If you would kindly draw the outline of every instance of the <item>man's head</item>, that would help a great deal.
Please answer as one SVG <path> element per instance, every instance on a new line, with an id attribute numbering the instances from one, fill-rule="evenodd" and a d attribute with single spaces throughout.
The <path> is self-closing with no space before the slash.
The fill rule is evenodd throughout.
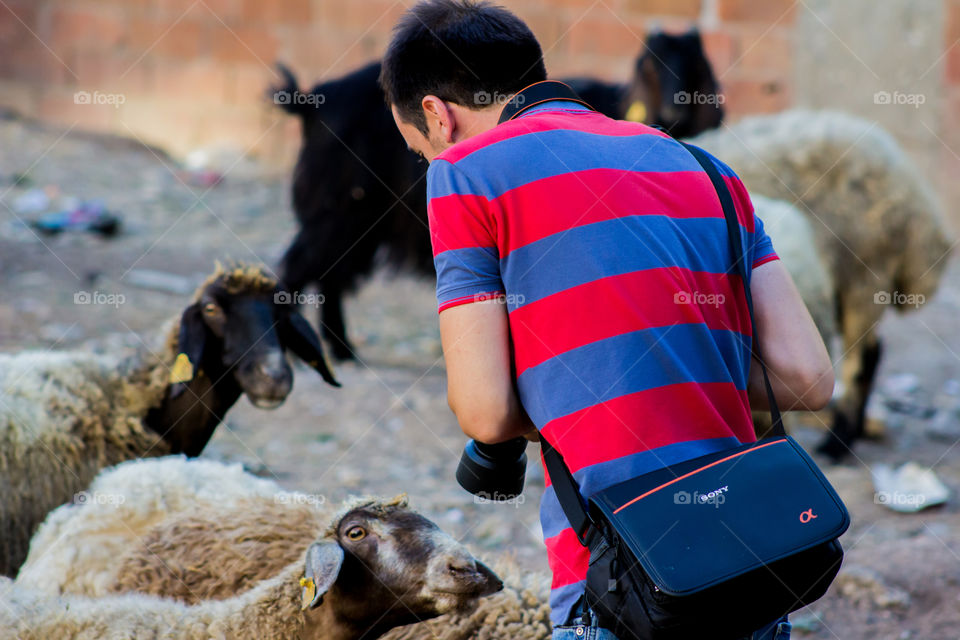
<path id="1" fill-rule="evenodd" d="M 430 160 L 452 144 L 487 130 L 496 125 L 500 107 L 512 95 L 530 84 L 547 79 L 539 43 L 524 22 L 505 9 L 482 0 L 424 0 L 407 11 L 396 25 L 393 38 L 384 57 L 380 82 L 399 128 L 409 147 Z"/>

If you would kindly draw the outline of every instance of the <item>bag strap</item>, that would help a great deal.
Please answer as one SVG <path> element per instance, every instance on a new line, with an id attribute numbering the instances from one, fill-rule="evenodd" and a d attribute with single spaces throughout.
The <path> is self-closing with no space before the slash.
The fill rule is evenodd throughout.
<path id="1" fill-rule="evenodd" d="M 751 352 L 761 367 L 773 425 L 773 431 L 776 436 L 786 436 L 766 367 L 760 355 L 747 268 L 747 256 L 744 250 L 739 223 L 732 197 L 715 164 L 702 149 L 680 142 L 692 154 L 707 174 L 717 193 L 725 218 L 729 241 L 733 251 L 734 263 L 742 282 L 754 339 Z M 557 498 L 580 543 L 584 546 L 589 546 L 597 529 L 595 524 L 589 515 L 578 485 L 562 456 L 540 432 L 539 436 L 545 463 Z"/>
<path id="2" fill-rule="evenodd" d="M 733 250 L 734 262 L 742 283 L 753 334 L 752 354 L 761 367 L 773 428 L 773 433 L 777 436 L 786 436 L 782 419 L 768 375 L 767 369 L 762 359 L 756 327 L 747 261 L 747 255 L 743 246 L 740 226 L 732 197 L 726 183 L 711 158 L 701 149 L 695 146 L 680 142 L 694 157 L 702 167 L 710 179 L 719 198 L 725 218 L 729 241 Z"/>

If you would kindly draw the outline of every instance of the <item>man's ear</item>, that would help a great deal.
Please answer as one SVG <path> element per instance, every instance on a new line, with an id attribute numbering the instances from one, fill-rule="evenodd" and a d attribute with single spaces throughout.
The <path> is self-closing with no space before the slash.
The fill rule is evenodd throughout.
<path id="1" fill-rule="evenodd" d="M 334 541 L 313 543 L 307 550 L 304 576 L 300 582 L 302 589 L 301 610 L 313 609 L 321 604 L 323 597 L 335 582 L 339 575 L 344 559 L 344 553 L 341 547 Z"/>
<path id="2" fill-rule="evenodd" d="M 280 317 L 277 329 L 281 344 L 285 349 L 289 349 L 312 368 L 316 370 L 328 384 L 337 387 L 341 386 L 335 378 L 326 361 L 319 338 L 305 318 L 295 311 L 291 311 Z"/>
<path id="3" fill-rule="evenodd" d="M 181 317 L 178 338 L 178 354 L 170 372 L 170 381 L 173 385 L 170 396 L 175 397 L 185 390 L 187 382 L 191 381 L 198 374 L 207 339 L 207 328 L 202 316 L 202 308 L 200 303 L 196 303 L 186 308 Z"/>
<path id="4" fill-rule="evenodd" d="M 443 141 L 448 144 L 454 143 L 454 135 L 456 128 L 456 119 L 453 111 L 449 109 L 445 102 L 438 97 L 433 95 L 425 95 L 422 100 L 421 105 L 428 124 L 428 130 L 435 130 Z"/>

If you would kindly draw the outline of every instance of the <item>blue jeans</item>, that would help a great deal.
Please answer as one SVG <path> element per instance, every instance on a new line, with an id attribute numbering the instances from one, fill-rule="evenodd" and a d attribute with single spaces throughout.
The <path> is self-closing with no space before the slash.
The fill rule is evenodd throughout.
<path id="1" fill-rule="evenodd" d="M 555 627 L 552 636 L 552 640 L 619 640 L 610 631 L 597 627 L 595 622 L 591 624 L 585 624 L 583 618 L 577 618 L 569 625 Z M 786 616 L 760 629 L 744 640 L 789 640 L 791 633 L 791 626 Z"/>

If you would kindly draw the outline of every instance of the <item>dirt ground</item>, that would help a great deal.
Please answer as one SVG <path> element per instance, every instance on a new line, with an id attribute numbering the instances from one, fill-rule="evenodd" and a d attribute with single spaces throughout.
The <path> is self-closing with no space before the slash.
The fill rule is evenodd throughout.
<path id="1" fill-rule="evenodd" d="M 183 307 L 189 295 L 154 290 L 135 284 L 144 270 L 158 270 L 196 282 L 211 270 L 215 259 L 229 257 L 275 264 L 294 230 L 286 179 L 245 161 L 228 170 L 224 181 L 211 188 L 194 186 L 171 160 L 134 142 L 88 137 L 6 118 L 0 128 L 0 349 L 118 349 L 135 344 Z M 352 493 L 410 494 L 413 504 L 483 555 L 513 554 L 524 567 L 544 571 L 547 567 L 537 515 L 543 475 L 533 454 L 523 499 L 512 505 L 478 504 L 454 482 L 453 475 L 464 440 L 446 404 L 444 370 L 439 345 L 431 281 L 379 274 L 346 304 L 351 333 L 362 360 L 336 367 L 343 389 L 328 388 L 312 371 L 297 367 L 294 391 L 283 406 L 267 413 L 240 400 L 203 455 L 246 464 L 250 470 L 334 502 Z M 935 299 L 910 314 L 885 319 L 881 329 L 886 348 L 876 402 L 907 398 L 887 415 L 887 438 L 858 443 L 855 457 L 840 466 L 819 460 L 851 511 L 854 523 L 842 540 L 848 554 L 840 577 L 823 600 L 793 616 L 796 638 L 859 640 L 896 639 L 960 639 L 960 505 L 956 500 L 913 514 L 895 513 L 875 501 L 871 467 L 913 461 L 931 467 L 954 493 L 960 486 L 960 417 L 952 408 L 931 419 L 922 410 L 952 401 L 960 371 L 960 333 L 955 330 L 960 304 L 960 264 L 953 261 Z M 22 223 L 36 215 L 18 211 L 18 199 L 30 190 L 47 188 L 53 195 L 100 200 L 124 217 L 124 232 L 110 240 L 78 232 L 40 238 Z M 121 304 L 74 304 L 74 294 L 84 291 L 123 295 Z M 811 449 L 822 435 L 814 415 L 794 434 Z"/>

